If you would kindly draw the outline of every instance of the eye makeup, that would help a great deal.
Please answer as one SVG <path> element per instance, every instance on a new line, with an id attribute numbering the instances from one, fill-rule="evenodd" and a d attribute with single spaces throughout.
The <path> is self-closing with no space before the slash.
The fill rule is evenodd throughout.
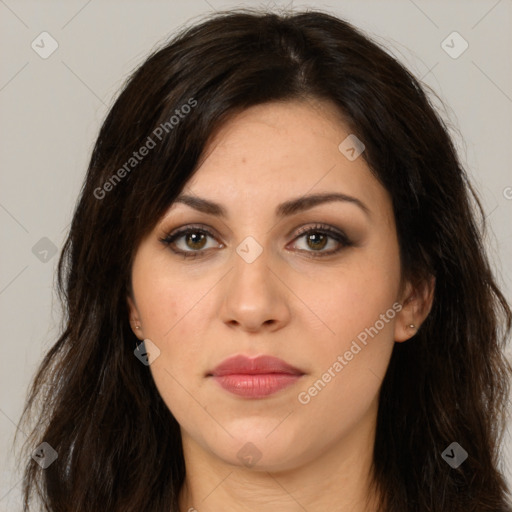
<path id="1" fill-rule="evenodd" d="M 316 223 L 316 224 L 304 226 L 300 228 L 295 232 L 293 242 L 303 238 L 308 247 L 313 247 L 313 250 L 303 249 L 296 249 L 302 253 L 307 253 L 308 256 L 314 258 L 331 256 L 338 253 L 344 249 L 354 245 L 353 241 L 340 229 L 323 223 Z M 211 248 L 204 249 L 206 244 L 202 244 L 209 238 L 216 239 L 216 235 L 206 226 L 199 224 L 191 224 L 172 231 L 165 236 L 158 239 L 165 245 L 175 254 L 180 255 L 184 258 L 192 258 L 203 257 L 211 252 Z M 334 242 L 335 247 L 328 250 L 324 250 L 325 246 L 330 242 Z M 188 249 L 184 248 L 179 248 L 177 242 L 183 242 Z M 189 243 L 198 245 L 200 246 L 193 248 L 190 247 Z M 225 247 L 221 242 L 217 249 L 221 249 Z"/>

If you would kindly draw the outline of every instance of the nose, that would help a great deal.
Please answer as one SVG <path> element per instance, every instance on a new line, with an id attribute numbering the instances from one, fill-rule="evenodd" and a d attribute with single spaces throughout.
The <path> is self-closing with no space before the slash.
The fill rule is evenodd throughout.
<path id="1" fill-rule="evenodd" d="M 272 262 L 269 253 L 265 250 L 253 261 L 245 259 L 238 254 L 234 254 L 234 266 L 223 281 L 224 290 L 224 299 L 221 306 L 220 315 L 222 322 L 231 327 L 237 327 L 247 332 L 274 331 L 282 328 L 289 322 L 291 314 L 288 301 L 290 292 L 283 282 L 283 278 L 280 274 L 277 264 Z"/>

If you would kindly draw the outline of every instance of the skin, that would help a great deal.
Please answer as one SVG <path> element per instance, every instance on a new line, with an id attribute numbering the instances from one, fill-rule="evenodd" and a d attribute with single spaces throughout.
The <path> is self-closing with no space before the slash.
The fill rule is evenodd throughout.
<path id="1" fill-rule="evenodd" d="M 128 298 L 131 325 L 139 339 L 150 339 L 161 351 L 149 368 L 161 396 L 181 426 L 187 478 L 180 494 L 180 511 L 316 511 L 331 510 L 357 512 L 377 510 L 369 489 L 379 390 L 395 343 L 411 339 L 431 309 L 433 282 L 415 288 L 403 279 L 394 217 L 390 195 L 372 175 L 362 156 L 351 162 L 337 147 L 351 133 L 332 103 L 311 100 L 259 105 L 236 115 L 218 131 L 207 146 L 207 156 L 182 193 L 186 193 L 222 204 L 229 214 L 225 219 L 197 211 L 185 204 L 175 203 L 138 247 L 132 270 L 133 296 Z M 305 373 L 295 384 L 263 399 L 249 399 L 230 394 L 205 375 L 221 362 L 234 354 L 277 356 Z M 298 394 L 307 390 L 350 348 L 357 335 L 374 324 L 395 303 L 403 308 L 366 344 L 307 404 L 299 403 Z M 294 198 L 319 192 L 339 192 L 359 199 L 368 209 L 368 213 L 351 202 L 329 202 L 279 220 L 273 215 L 277 204 Z M 204 240 L 182 236 L 173 246 L 184 251 L 202 251 L 204 256 L 186 260 L 160 241 L 172 231 L 190 224 L 199 224 L 213 233 Z M 300 227 L 313 227 L 319 223 L 343 230 L 355 244 L 345 247 L 332 238 L 308 244 L 308 237 L 295 235 Z M 235 251 L 248 235 L 255 239 L 263 252 L 250 264 Z M 255 446 L 247 449 L 258 461 L 250 468 L 236 453 L 249 442 Z M 341 247 L 339 253 L 315 258 L 313 253 L 326 252 Z"/>

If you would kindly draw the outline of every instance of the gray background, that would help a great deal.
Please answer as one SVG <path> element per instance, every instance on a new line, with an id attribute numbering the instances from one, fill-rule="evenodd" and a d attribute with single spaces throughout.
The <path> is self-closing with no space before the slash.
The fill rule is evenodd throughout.
<path id="1" fill-rule="evenodd" d="M 173 34 L 179 26 L 192 24 L 210 11 L 241 6 L 318 7 L 341 16 L 364 30 L 410 68 L 414 74 L 435 90 L 447 106 L 440 111 L 454 137 L 462 159 L 482 197 L 491 230 L 487 241 L 500 283 L 511 300 L 512 257 L 511 217 L 512 203 L 512 65 L 509 52 L 512 47 L 512 0 L 444 1 L 409 0 L 308 2 L 227 2 L 219 0 L 189 0 L 185 2 L 89 0 L 47 1 L 0 0 L 0 39 L 4 50 L 0 66 L 1 158 L 0 216 L 2 244 L 0 259 L 0 308 L 3 333 L 0 382 L 0 510 L 20 510 L 20 475 L 13 470 L 12 441 L 28 385 L 42 357 L 57 337 L 61 311 L 52 288 L 58 256 L 51 251 L 61 248 L 98 129 L 125 78 L 151 49 Z M 48 36 L 38 36 L 45 30 L 58 42 L 58 49 L 45 60 L 30 46 L 34 40 L 41 52 L 51 49 Z M 512 483 L 512 442 L 507 435 L 503 454 L 507 477 Z M 456 30 L 470 46 L 457 58 L 448 55 L 461 52 L 463 41 L 449 35 Z"/>

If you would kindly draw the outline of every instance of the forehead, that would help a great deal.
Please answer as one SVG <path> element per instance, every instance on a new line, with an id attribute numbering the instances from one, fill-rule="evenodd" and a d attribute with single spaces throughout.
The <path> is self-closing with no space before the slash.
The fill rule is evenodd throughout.
<path id="1" fill-rule="evenodd" d="M 225 204 L 236 204 L 240 208 L 252 209 L 253 213 L 264 208 L 271 208 L 289 198 L 313 193 L 336 192 L 357 197 L 363 202 L 377 208 L 389 208 L 390 199 L 387 192 L 372 174 L 362 156 L 350 161 L 338 147 L 352 133 L 334 104 L 323 101 L 289 101 L 268 103 L 252 107 L 231 117 L 211 138 L 204 151 L 205 157 L 200 167 L 186 185 L 184 191 Z"/>

